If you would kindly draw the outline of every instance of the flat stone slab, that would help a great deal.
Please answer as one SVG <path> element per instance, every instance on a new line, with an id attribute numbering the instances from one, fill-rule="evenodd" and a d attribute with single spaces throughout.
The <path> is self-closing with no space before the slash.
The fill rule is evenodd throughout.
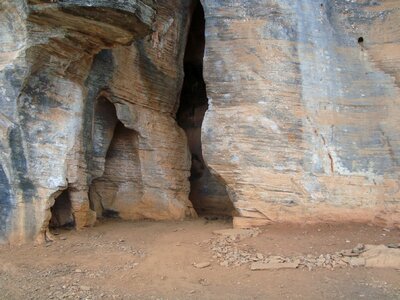
<path id="1" fill-rule="evenodd" d="M 294 269 L 298 268 L 300 263 L 296 261 L 297 262 L 285 262 L 281 263 L 275 262 L 267 262 L 269 263 L 261 262 L 256 262 L 252 263 L 250 268 L 251 268 L 252 271 L 263 270 L 270 270 L 289 269 Z"/>
<path id="2" fill-rule="evenodd" d="M 400 269 L 400 249 L 396 248 L 389 248 L 384 245 L 366 245 L 366 251 L 359 256 L 365 259 L 365 267 L 382 268 L 393 268 Z"/>
<path id="3" fill-rule="evenodd" d="M 202 262 L 198 263 L 194 263 L 193 265 L 195 265 L 193 266 L 200 269 L 205 268 L 210 266 L 212 264 L 209 262 Z"/>

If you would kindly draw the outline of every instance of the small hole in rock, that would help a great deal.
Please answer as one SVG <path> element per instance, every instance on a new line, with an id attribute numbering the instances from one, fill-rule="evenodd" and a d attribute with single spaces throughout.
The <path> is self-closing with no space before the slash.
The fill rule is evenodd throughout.
<path id="1" fill-rule="evenodd" d="M 358 40 L 359 45 L 360 44 L 364 42 L 364 38 L 363 37 L 359 37 Z"/>

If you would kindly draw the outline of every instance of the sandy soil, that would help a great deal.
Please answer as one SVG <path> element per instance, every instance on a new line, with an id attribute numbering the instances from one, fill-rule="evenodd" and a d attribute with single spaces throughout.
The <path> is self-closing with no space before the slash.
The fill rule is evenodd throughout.
<path id="1" fill-rule="evenodd" d="M 251 271 L 248 264 L 237 267 L 221 267 L 210 249 L 210 241 L 216 238 L 212 231 L 231 227 L 230 221 L 197 219 L 193 221 L 177 222 L 125 222 L 114 220 L 103 221 L 93 228 L 78 232 L 71 230 L 58 230 L 55 241 L 46 245 L 25 245 L 17 247 L 0 246 L 0 299 L 215 299 L 400 299 L 400 271 L 392 269 L 347 268 L 331 270 L 323 268 L 310 271 L 306 269 L 267 271 Z M 399 230 L 386 230 L 368 225 L 345 224 L 337 225 L 292 226 L 274 225 L 265 228 L 260 235 L 239 241 L 238 247 L 250 248 L 265 255 L 315 255 L 333 252 L 354 247 L 357 243 L 377 244 L 398 243 L 400 239 Z M 209 267 L 201 269 L 195 268 L 192 263 L 211 262 Z"/>

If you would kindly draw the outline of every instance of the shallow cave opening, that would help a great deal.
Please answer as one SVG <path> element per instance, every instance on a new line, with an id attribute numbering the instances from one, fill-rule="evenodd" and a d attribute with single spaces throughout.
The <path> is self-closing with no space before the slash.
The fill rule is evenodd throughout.
<path id="1" fill-rule="evenodd" d="M 124 125 L 118 118 L 114 104 L 104 97 L 100 97 L 97 101 L 94 113 L 92 159 L 91 171 L 94 175 L 89 191 L 90 207 L 100 218 L 117 218 L 128 210 L 130 202 L 136 201 L 141 195 L 141 183 L 140 164 L 138 150 L 138 136 L 137 132 L 124 126 Z"/>
<path id="2" fill-rule="evenodd" d="M 205 82 L 203 76 L 203 62 L 205 46 L 205 23 L 204 10 L 199 0 L 193 11 L 190 29 L 188 35 L 184 59 L 184 71 L 185 75 L 181 93 L 180 102 L 176 117 L 178 124 L 186 132 L 189 148 L 192 156 L 191 175 L 189 179 L 191 187 L 189 198 L 193 204 L 196 211 L 199 215 L 220 215 L 231 216 L 234 209 L 232 204 L 228 196 L 224 185 L 217 180 L 211 173 L 204 160 L 202 152 L 201 135 L 201 129 L 204 117 L 208 107 L 208 101 Z"/>
<path id="3" fill-rule="evenodd" d="M 51 218 L 49 224 L 49 228 L 74 228 L 75 224 L 74 218 L 72 210 L 72 205 L 69 194 L 69 192 L 66 188 L 58 197 L 56 197 L 54 205 L 51 208 Z"/>

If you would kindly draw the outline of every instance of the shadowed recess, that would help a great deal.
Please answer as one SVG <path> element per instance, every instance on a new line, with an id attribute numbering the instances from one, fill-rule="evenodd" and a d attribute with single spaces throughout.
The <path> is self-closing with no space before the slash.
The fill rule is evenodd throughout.
<path id="1" fill-rule="evenodd" d="M 231 215 L 234 208 L 226 192 L 224 185 L 218 181 L 210 172 L 203 158 L 201 140 L 201 129 L 204 117 L 208 107 L 208 102 L 205 83 L 203 77 L 203 62 L 205 43 L 205 26 L 204 11 L 202 5 L 198 2 L 193 13 L 191 26 L 189 31 L 184 60 L 184 70 L 185 74 L 184 81 L 181 93 L 180 104 L 177 114 L 177 121 L 179 126 L 184 129 L 187 136 L 190 151 L 192 156 L 192 160 L 190 181 L 191 189 L 189 197 L 192 202 L 194 207 L 199 215 Z"/>

